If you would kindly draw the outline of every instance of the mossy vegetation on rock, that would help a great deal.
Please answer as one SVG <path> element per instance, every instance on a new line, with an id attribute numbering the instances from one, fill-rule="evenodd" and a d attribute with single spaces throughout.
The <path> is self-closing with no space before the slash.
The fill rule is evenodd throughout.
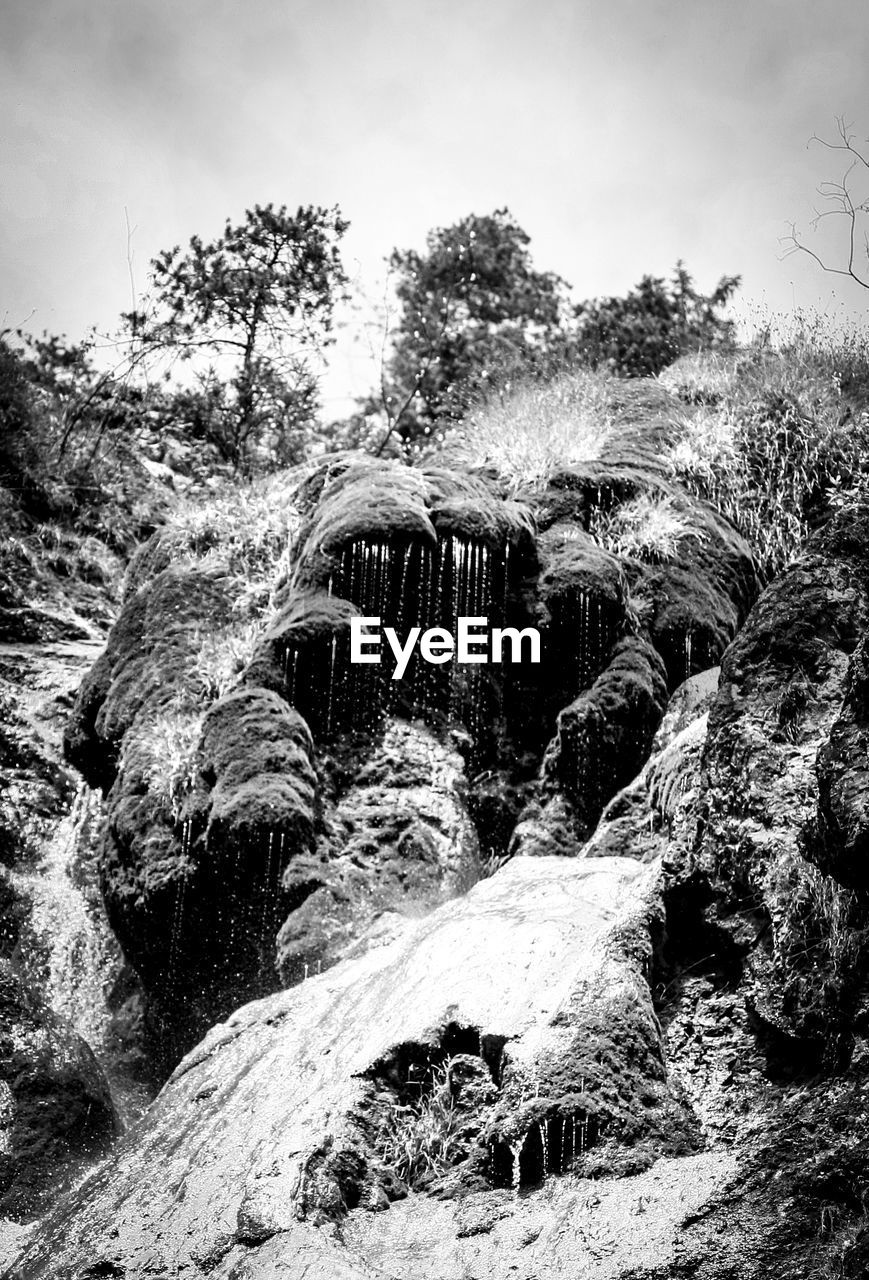
<path id="1" fill-rule="evenodd" d="M 507 497 L 494 470 L 443 465 L 416 468 L 347 454 L 269 482 L 268 494 L 177 520 L 139 553 L 131 567 L 123 610 L 104 654 L 80 691 L 66 738 L 68 756 L 110 794 L 102 880 L 115 927 L 150 996 L 152 1026 L 171 1045 L 181 1045 L 236 1002 L 333 962 L 367 932 L 376 911 L 407 913 L 429 907 L 507 855 L 517 818 L 531 801 L 542 811 L 535 838 L 538 852 L 576 852 L 604 807 L 646 758 L 671 685 L 681 676 L 683 629 L 698 636 L 696 661 L 717 656 L 736 626 L 751 589 L 750 559 L 745 546 L 694 499 L 681 500 L 698 535 L 682 593 L 687 602 L 696 576 L 695 614 L 673 617 L 677 567 L 663 553 L 624 555 L 612 530 L 621 503 L 671 493 L 659 459 L 668 424 L 628 398 L 593 464 L 577 464 L 561 478 L 571 498 L 552 519 L 556 479 L 542 492 Z M 349 619 L 376 616 L 404 640 L 411 626 L 457 628 L 458 617 L 485 617 L 489 626 L 540 627 L 544 650 L 540 664 L 435 665 L 413 656 L 403 679 L 393 680 L 386 644 L 380 664 L 351 664 Z M 380 800 L 367 777 L 373 769 L 402 774 L 390 742 L 398 732 L 411 754 L 430 736 L 428 780 L 389 782 Z M 453 776 L 445 819 L 437 774 Z M 249 620 L 245 649 L 234 649 L 239 617 Z M 233 666 L 213 655 L 221 648 L 246 655 Z M 399 818 L 386 812 L 392 805 L 409 807 Z"/>
<path id="2" fill-rule="evenodd" d="M 829 738 L 819 750 L 817 764 L 818 786 L 818 820 L 811 852 L 817 865 L 844 887 L 865 892 L 869 889 L 869 717 L 869 658 L 865 635 L 850 657 L 840 714 L 831 728 Z M 794 715 L 804 709 L 796 704 Z"/>
<path id="3" fill-rule="evenodd" d="M 617 642 L 608 664 L 592 685 L 558 714 L 556 734 L 544 757 L 541 789 L 542 811 L 532 824 L 526 814 L 518 851 L 527 853 L 546 852 L 547 828 L 568 826 L 576 848 L 584 842 L 592 832 L 607 801 L 636 775 L 648 755 L 668 699 L 663 661 L 647 641 L 632 637 Z"/>
<path id="4" fill-rule="evenodd" d="M 65 735 L 65 753 L 90 783 L 108 790 L 114 781 L 124 740 L 137 720 L 203 702 L 192 663 L 200 648 L 202 631 L 220 629 L 232 604 L 226 576 L 194 567 L 166 568 L 128 598 L 110 635 L 107 646 L 80 688 Z"/>
<path id="5" fill-rule="evenodd" d="M 311 851 L 317 819 L 311 737 L 303 720 L 271 691 L 246 686 L 214 704 L 204 718 L 184 788 L 171 798 L 145 785 L 135 746 L 131 748 L 109 798 L 110 814 L 101 857 L 101 883 L 111 922 L 151 999 L 151 1022 L 158 1055 L 165 1063 L 197 1038 L 212 1021 L 245 1000 L 276 986 L 275 935 L 286 913 L 319 885 L 315 877 L 289 874 L 293 861 Z"/>
<path id="6" fill-rule="evenodd" d="M 858 690 L 862 653 L 860 642 L 869 625 L 869 521 L 865 508 L 837 517 L 763 594 L 722 662 L 721 691 L 711 710 L 704 782 L 706 811 L 700 863 L 729 894 L 734 907 L 746 903 L 767 924 L 767 942 L 754 953 L 756 1015 L 771 1033 L 826 1046 L 834 1061 L 850 1055 L 851 1026 L 861 997 L 867 915 L 853 842 L 859 827 L 862 736 L 854 719 L 853 693 Z"/>

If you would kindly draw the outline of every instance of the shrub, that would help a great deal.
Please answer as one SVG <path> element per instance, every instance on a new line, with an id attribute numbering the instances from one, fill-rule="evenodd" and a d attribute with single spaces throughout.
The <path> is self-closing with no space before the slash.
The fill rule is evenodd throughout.
<path id="1" fill-rule="evenodd" d="M 262 630 L 263 624 L 257 621 L 243 623 L 237 622 L 222 631 L 206 634 L 202 639 L 193 663 L 193 673 L 206 699 L 210 702 L 223 697 L 232 687 L 241 673 L 250 661 Z"/>
<path id="2" fill-rule="evenodd" d="M 209 500 L 179 506 L 167 519 L 166 528 L 183 552 L 200 562 L 208 560 L 221 563 L 228 572 L 249 584 L 248 594 L 255 593 L 272 582 L 276 574 L 287 567 L 291 542 L 302 520 L 288 495 L 291 485 L 285 472 L 256 483 L 230 485 Z"/>
<path id="3" fill-rule="evenodd" d="M 858 894 L 842 887 L 799 854 L 794 853 L 770 865 L 767 871 L 764 898 L 770 908 L 773 943 L 772 956 L 775 969 L 787 991 L 795 993 L 802 988 L 817 999 L 829 984 L 841 995 L 853 994 L 865 970 L 866 942 L 863 907 Z"/>
<path id="4" fill-rule="evenodd" d="M 31 390 L 23 360 L 4 340 L 0 338 L 0 483 L 13 488 L 20 487 L 23 474 L 29 462 L 33 444 L 34 418 Z"/>
<path id="5" fill-rule="evenodd" d="M 822 323 L 796 323 L 771 347 L 768 332 L 738 358 L 696 357 L 681 361 L 661 375 L 661 382 L 687 406 L 675 416 L 676 436 L 666 455 L 671 471 L 689 490 L 715 504 L 752 544 L 763 580 L 770 580 L 795 554 L 809 531 L 825 520 L 837 495 L 848 494 L 869 471 L 869 346 L 861 333 L 838 334 Z"/>

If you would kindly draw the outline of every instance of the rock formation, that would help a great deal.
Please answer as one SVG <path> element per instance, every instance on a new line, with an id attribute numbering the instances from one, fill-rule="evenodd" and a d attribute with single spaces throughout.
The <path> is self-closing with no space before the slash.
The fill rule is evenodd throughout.
<path id="1" fill-rule="evenodd" d="M 17 1244 L 8 1275 L 20 1280 L 97 1276 L 315 1280 L 542 1280 L 561 1275 L 618 1280 L 783 1280 L 862 1276 L 869 1264 L 866 956 L 868 515 L 859 507 L 837 514 L 759 598 L 749 550 L 720 515 L 676 489 L 659 462 L 666 418 L 632 420 L 628 393 L 617 429 L 598 459 L 556 473 L 542 490 L 506 492 L 488 472 L 336 456 L 287 477 L 271 494 L 293 514 L 277 577 L 263 597 L 255 642 L 228 683 L 203 668 L 202 634 L 226 639 L 244 583 L 211 533 L 163 529 L 133 558 L 118 623 L 79 691 L 66 732 L 66 756 L 106 798 L 98 863 L 105 908 L 129 964 L 142 1017 L 137 1048 L 167 1081 L 139 1124 Z M 401 680 L 387 666 L 349 662 L 350 616 L 374 616 L 403 636 L 411 627 L 455 629 L 459 616 L 541 633 L 545 662 L 429 665 L 415 655 Z M 116 1125 L 104 1086 L 83 1049 L 35 1005 L 27 1008 L 34 1049 L 21 1080 L 56 1078 L 72 1062 L 74 1115 L 92 1105 L 63 1154 L 94 1155 Z M 38 1140 L 48 1160 L 66 1139 L 55 1117 Z M 11 1153 L 31 1141 L 24 1105 Z M 34 1205 L 48 1183 L 36 1166 Z"/>
<path id="2" fill-rule="evenodd" d="M 123 610 L 105 652 L 80 691 L 65 741 L 69 758 L 108 794 L 109 818 L 100 872 L 111 923 L 144 984 L 155 1050 L 167 1063 L 237 1004 L 335 961 L 361 938 L 377 912 L 417 912 L 468 886 L 484 862 L 518 852 L 575 852 L 594 828 L 605 802 L 642 766 L 666 704 L 667 688 L 722 651 L 748 605 L 753 581 L 749 552 L 711 510 L 680 494 L 690 552 L 680 570 L 687 592 L 683 604 L 654 551 L 629 560 L 606 548 L 621 502 L 677 500 L 645 443 L 622 444 L 610 464 L 559 475 L 546 493 L 506 499 L 486 476 L 349 457 L 322 463 L 275 497 L 298 511 L 298 527 L 265 630 L 236 687 L 208 707 L 191 658 L 203 627 L 219 630 L 232 610 L 232 581 L 204 547 L 159 533 L 132 562 Z M 487 618 L 490 626 L 539 627 L 548 661 L 539 665 L 429 665 L 416 653 L 402 679 L 392 680 L 389 663 L 356 666 L 349 661 L 349 617 L 376 617 L 403 637 L 412 626 L 455 629 L 459 616 Z M 155 735 L 188 732 L 190 755 L 175 778 L 154 777 Z M 453 780 L 431 811 L 445 768 Z"/>

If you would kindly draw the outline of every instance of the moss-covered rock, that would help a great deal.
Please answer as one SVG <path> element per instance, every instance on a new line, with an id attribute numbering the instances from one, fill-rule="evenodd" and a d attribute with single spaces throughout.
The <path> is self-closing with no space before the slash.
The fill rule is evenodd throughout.
<path id="1" fill-rule="evenodd" d="M 139 715 L 151 717 L 197 699 L 196 678 L 190 667 L 200 647 L 202 631 L 224 624 L 232 604 L 226 576 L 195 567 L 165 568 L 127 600 L 109 637 L 106 648 L 82 683 L 64 735 L 65 754 L 92 785 L 108 790 L 115 778 L 123 739 Z"/>
<path id="2" fill-rule="evenodd" d="M 812 843 L 812 857 L 819 867 L 843 886 L 864 892 L 869 889 L 869 653 L 865 635 L 850 659 L 844 687 L 844 696 L 839 716 L 831 727 L 829 737 L 819 750 L 817 760 L 818 792 L 818 819 L 815 839 Z"/>
<path id="3" fill-rule="evenodd" d="M 317 464 L 270 495 L 276 504 L 292 502 L 296 523 L 280 547 L 280 573 L 264 596 L 257 576 L 259 636 L 234 690 L 208 709 L 216 688 L 203 657 L 203 636 L 222 636 L 247 585 L 222 535 L 239 547 L 238 518 L 181 520 L 154 537 L 130 567 L 127 598 L 105 653 L 82 686 L 67 733 L 67 755 L 111 795 L 102 880 L 114 925 L 151 998 L 153 1021 L 180 1044 L 237 1001 L 337 959 L 370 925 L 374 914 L 425 908 L 456 889 L 472 843 L 465 813 L 476 816 L 487 857 L 503 857 L 517 816 L 525 810 L 513 845 L 548 853 L 575 853 L 590 834 L 604 805 L 634 774 L 646 757 L 665 699 L 661 649 L 672 685 L 687 634 L 694 637 L 698 655 L 718 651 L 730 636 L 749 588 L 744 547 L 697 508 L 689 560 L 668 565 L 631 560 L 610 547 L 603 532 L 619 504 L 646 492 L 673 498 L 660 458 L 665 423 L 641 429 L 652 408 L 628 397 L 619 428 L 600 460 L 560 476 L 528 505 L 507 498 L 488 474 L 443 466 L 412 467 L 348 454 Z M 349 619 L 374 616 L 404 639 L 410 627 L 455 629 L 458 617 L 487 617 L 490 626 L 540 627 L 543 651 L 540 664 L 434 665 L 414 656 L 403 679 L 394 681 L 386 645 L 382 664 L 351 664 Z M 437 778 L 473 778 L 466 797 Z M 555 520 L 545 513 L 558 493 L 572 495 Z M 533 511 L 539 511 L 546 531 L 536 536 Z M 424 756 L 428 775 L 410 782 Z M 281 921 L 278 974 L 273 944 Z"/>
<path id="4" fill-rule="evenodd" d="M 710 711 L 704 778 L 705 796 L 701 865 L 733 902 L 748 902 L 768 922 L 763 944 L 753 952 L 755 1014 L 775 1033 L 826 1046 L 833 1060 L 848 1051 L 852 1022 L 861 997 L 866 907 L 860 895 L 842 889 L 842 883 L 860 887 L 860 782 L 865 765 L 861 713 L 862 638 L 869 626 L 869 512 L 857 510 L 837 517 L 763 593 L 722 662 L 720 689 Z"/>
<path id="5" fill-rule="evenodd" d="M 317 883 L 286 874 L 294 861 L 312 848 L 316 821 L 315 781 L 310 734 L 302 718 L 271 690 L 245 687 L 217 702 L 205 716 L 190 775 L 181 793 L 160 792 L 145 783 L 142 743 L 131 745 L 109 798 L 109 820 L 101 856 L 101 886 L 113 927 L 151 999 L 151 1020 L 163 1058 L 169 1059 L 244 999 L 276 988 L 275 938 L 282 919 Z"/>
<path id="6" fill-rule="evenodd" d="M 454 538 L 486 546 L 491 550 L 501 551 L 530 534 L 533 526 L 530 512 L 524 504 L 502 498 L 482 476 L 430 465 L 423 472 L 427 487 L 427 495 L 431 521 L 439 538 Z"/>
<path id="7" fill-rule="evenodd" d="M 280 971 L 288 984 L 337 961 L 359 937 L 364 938 L 375 918 L 393 913 L 414 915 L 458 894 L 475 882 L 482 874 L 476 834 L 465 809 L 466 784 L 462 759 L 454 748 L 443 743 L 422 725 L 393 719 L 328 815 L 315 859 L 301 859 L 288 866 L 284 882 L 308 887 L 314 881 L 318 888 L 287 916 L 277 941 Z"/>
<path id="8" fill-rule="evenodd" d="M 570 801 L 576 838 L 583 840 L 589 837 L 607 801 L 633 778 L 648 755 L 667 702 L 666 678 L 662 661 L 650 644 L 640 638 L 628 637 L 616 644 L 610 661 L 593 685 L 559 713 L 555 738 L 548 748 L 543 767 L 543 790 L 556 789 Z"/>
<path id="9" fill-rule="evenodd" d="M 631 596 L 651 640 L 665 662 L 669 687 L 672 691 L 685 679 L 718 663 L 758 594 L 758 580 L 747 544 L 724 519 L 698 500 L 691 504 L 692 535 L 680 540 L 677 557 L 661 564 L 633 565 L 629 571 Z"/>
<path id="10" fill-rule="evenodd" d="M 296 579 L 299 586 L 324 586 L 342 550 L 356 542 L 372 542 L 400 540 L 434 543 L 437 539 L 428 508 L 428 490 L 422 473 L 396 462 L 360 458 L 325 478 L 315 510 L 301 530 L 296 561 Z"/>
<path id="11" fill-rule="evenodd" d="M 541 571 L 538 578 L 539 620 L 547 670 L 541 675 L 555 714 L 564 704 L 592 682 L 604 666 L 624 621 L 627 592 L 627 578 L 620 560 L 598 544 L 580 528 L 570 522 L 559 522 L 548 529 L 536 542 Z"/>

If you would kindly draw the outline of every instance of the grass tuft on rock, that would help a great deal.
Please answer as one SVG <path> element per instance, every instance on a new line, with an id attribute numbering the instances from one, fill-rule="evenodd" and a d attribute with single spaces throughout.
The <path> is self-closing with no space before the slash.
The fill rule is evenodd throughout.
<path id="1" fill-rule="evenodd" d="M 492 468 L 510 493 L 543 489 L 558 469 L 599 459 L 612 432 L 608 405 L 610 381 L 605 375 L 583 370 L 564 372 L 550 382 L 536 381 L 500 388 L 471 412 L 466 420 L 446 441 L 448 455 L 471 468 Z"/>

